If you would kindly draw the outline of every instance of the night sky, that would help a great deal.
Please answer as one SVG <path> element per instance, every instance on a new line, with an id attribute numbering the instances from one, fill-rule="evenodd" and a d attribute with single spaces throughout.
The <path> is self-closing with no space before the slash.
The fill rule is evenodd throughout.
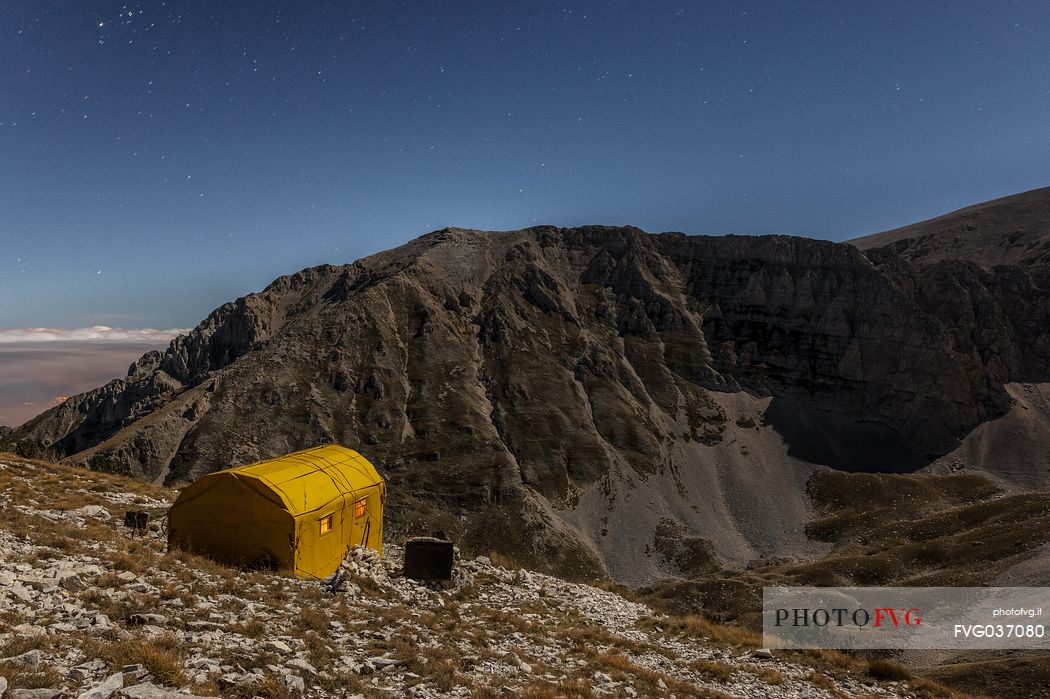
<path id="1" fill-rule="evenodd" d="M 982 200 L 1050 184 L 1050 2 L 500 3 L 120 2 L 5 0 L 0 4 L 0 328 L 191 327 L 216 306 L 309 264 L 347 262 L 447 225 L 491 229 L 600 223 L 696 233 L 788 233 L 840 240 L 912 222 Z"/>

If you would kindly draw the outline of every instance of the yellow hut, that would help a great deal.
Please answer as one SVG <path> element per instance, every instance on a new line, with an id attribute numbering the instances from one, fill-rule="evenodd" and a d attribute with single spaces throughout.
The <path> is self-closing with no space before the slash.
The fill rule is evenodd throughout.
<path id="1" fill-rule="evenodd" d="M 360 454 L 334 443 L 288 454 L 269 460 L 205 475 L 182 491 L 168 513 L 168 547 L 189 550 L 232 565 L 273 567 L 307 577 L 322 578 L 334 573 L 350 547 L 361 544 L 382 552 L 382 524 L 385 484 L 372 464 Z"/>

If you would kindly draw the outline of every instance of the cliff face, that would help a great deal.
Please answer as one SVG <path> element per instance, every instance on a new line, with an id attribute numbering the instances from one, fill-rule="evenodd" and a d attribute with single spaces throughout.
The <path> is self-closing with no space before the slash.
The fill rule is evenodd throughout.
<path id="1" fill-rule="evenodd" d="M 689 555 L 668 554 L 656 539 L 669 528 L 701 533 L 719 555 L 740 560 L 804 538 L 800 531 L 806 512 L 798 480 L 817 463 L 848 469 L 913 470 L 954 449 L 972 428 L 1004 413 L 1011 403 L 1003 383 L 1047 376 L 1046 294 L 1024 269 L 988 271 L 967 263 L 916 264 L 886 248 L 865 253 L 850 245 L 786 237 L 650 235 L 634 228 L 537 228 L 505 234 L 447 229 L 353 264 L 306 269 L 216 310 L 193 331 L 131 365 L 127 377 L 71 399 L 22 426 L 12 437 L 16 441 L 46 445 L 80 463 L 171 482 L 328 440 L 356 447 L 376 463 L 390 483 L 389 521 L 407 531 L 443 527 L 477 550 L 500 549 L 569 575 L 610 574 L 628 580 L 681 571 Z"/>

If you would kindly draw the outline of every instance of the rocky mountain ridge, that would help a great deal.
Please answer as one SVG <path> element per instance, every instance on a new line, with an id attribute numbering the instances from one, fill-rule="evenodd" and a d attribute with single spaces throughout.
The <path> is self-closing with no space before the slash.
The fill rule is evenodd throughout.
<path id="1" fill-rule="evenodd" d="M 1009 382 L 1047 380 L 1050 343 L 1046 291 L 1028 269 L 1018 264 L 986 268 L 971 261 L 915 262 L 885 246 L 863 252 L 851 245 L 787 237 L 651 235 L 634 228 L 543 228 L 504 233 L 446 229 L 349 265 L 309 268 L 217 309 L 193 331 L 134 363 L 125 378 L 69 400 L 15 430 L 7 439 L 23 448 L 44 447 L 88 466 L 170 483 L 328 440 L 355 446 L 375 462 L 390 484 L 388 521 L 404 532 L 445 528 L 474 553 L 497 547 L 532 565 L 578 577 L 606 576 L 632 582 L 691 572 L 713 556 L 737 561 L 809 545 L 802 531 L 810 515 L 802 484 L 817 464 L 852 470 L 914 471 L 954 451 L 973 429 L 1010 413 Z"/>

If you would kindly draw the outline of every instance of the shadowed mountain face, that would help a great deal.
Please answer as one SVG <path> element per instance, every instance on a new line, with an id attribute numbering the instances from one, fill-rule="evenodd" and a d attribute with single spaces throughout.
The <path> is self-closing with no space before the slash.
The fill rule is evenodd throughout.
<path id="1" fill-rule="evenodd" d="M 16 430 L 12 441 L 49 447 L 77 462 L 168 482 L 334 440 L 357 448 L 378 465 L 389 483 L 389 521 L 407 531 L 442 526 L 475 550 L 504 550 L 533 565 L 579 576 L 608 574 L 631 581 L 682 571 L 691 536 L 661 537 L 661 532 L 702 531 L 719 555 L 739 560 L 800 541 L 807 508 L 800 484 L 816 463 L 849 470 L 912 471 L 953 450 L 974 427 L 1006 413 L 1011 404 L 1005 382 L 1046 379 L 1049 354 L 1046 293 L 1022 265 L 986 269 L 971 262 L 916 263 L 889 247 L 863 253 L 851 245 L 786 237 L 650 235 L 634 228 L 537 228 L 505 234 L 447 229 L 353 264 L 306 269 L 216 310 L 194 330 L 133 363 L 126 378 L 72 398 Z"/>
<path id="2" fill-rule="evenodd" d="M 930 220 L 852 241 L 899 287 L 948 326 L 959 349 L 979 354 L 997 380 L 1045 381 L 1050 369 L 1050 305 L 1047 292 L 1050 288 L 1050 188 L 1043 188 L 976 205 Z"/>

